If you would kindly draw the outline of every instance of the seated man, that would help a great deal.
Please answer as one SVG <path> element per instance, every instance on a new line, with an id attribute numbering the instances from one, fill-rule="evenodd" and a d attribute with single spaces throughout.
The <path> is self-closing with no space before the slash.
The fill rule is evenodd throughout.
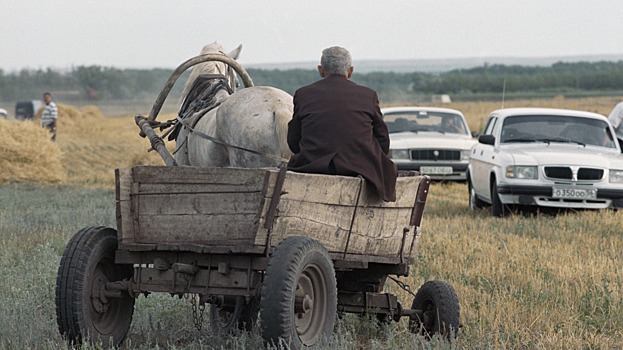
<path id="1" fill-rule="evenodd" d="M 397 174 L 397 168 L 389 157 L 389 133 L 380 110 L 377 93 L 366 87 L 360 86 L 349 80 L 353 71 L 351 55 L 346 49 L 339 47 L 331 47 L 323 51 L 318 71 L 323 79 L 297 90 L 294 97 L 294 115 L 288 126 L 288 144 L 293 153 L 288 166 L 289 170 L 301 172 L 353 176 L 361 175 L 385 202 L 396 201 L 395 187 Z"/>
<path id="2" fill-rule="evenodd" d="M 444 116 L 442 119 L 442 131 L 449 133 L 462 133 L 463 131 L 456 123 L 455 117 L 451 116 Z"/>

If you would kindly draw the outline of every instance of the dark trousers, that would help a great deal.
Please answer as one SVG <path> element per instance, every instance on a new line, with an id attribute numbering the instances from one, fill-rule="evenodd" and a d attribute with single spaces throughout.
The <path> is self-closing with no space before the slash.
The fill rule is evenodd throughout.
<path id="1" fill-rule="evenodd" d="M 43 125 L 43 127 L 49 130 L 52 136 L 51 135 L 51 140 L 54 141 L 56 140 L 56 120 L 55 120 L 51 122 L 51 123 Z"/>

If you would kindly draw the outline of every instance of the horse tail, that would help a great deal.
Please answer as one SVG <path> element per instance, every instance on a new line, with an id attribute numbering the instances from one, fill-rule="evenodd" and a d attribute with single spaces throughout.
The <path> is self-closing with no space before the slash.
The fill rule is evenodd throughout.
<path id="1" fill-rule="evenodd" d="M 282 108 L 277 108 L 274 113 L 274 120 L 276 136 L 279 143 L 279 148 L 281 152 L 281 157 L 285 159 L 289 159 L 292 154 L 287 142 L 288 123 L 292 117 L 292 111 L 284 106 L 280 107 Z"/>

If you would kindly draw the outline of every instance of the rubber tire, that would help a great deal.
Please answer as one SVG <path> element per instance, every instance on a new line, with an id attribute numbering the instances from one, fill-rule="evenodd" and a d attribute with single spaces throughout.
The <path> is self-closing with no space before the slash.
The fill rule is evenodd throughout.
<path id="1" fill-rule="evenodd" d="M 503 217 L 509 214 L 509 211 L 506 205 L 501 202 L 497 188 L 497 184 L 495 180 L 496 179 L 492 179 L 491 188 L 491 210 L 492 216 L 497 217 Z"/>
<path id="2" fill-rule="evenodd" d="M 214 333 L 220 333 L 224 332 L 229 333 L 233 333 L 237 330 L 248 331 L 252 331 L 253 327 L 259 316 L 259 306 L 254 297 L 248 303 L 243 296 L 236 297 L 234 309 L 230 311 L 223 310 L 214 304 L 210 304 L 210 322 L 211 328 Z M 222 318 L 223 314 L 219 313 L 224 312 L 226 319 Z"/>
<path id="3" fill-rule="evenodd" d="M 126 294 L 119 298 L 109 298 L 107 302 L 98 305 L 106 310 L 98 312 L 92 301 L 93 290 L 102 289 L 104 283 L 118 281 L 133 277 L 133 265 L 122 265 L 114 263 L 115 255 L 118 243 L 116 230 L 102 226 L 84 228 L 75 233 L 66 246 L 61 259 L 57 276 L 55 297 L 57 325 L 62 336 L 66 338 L 69 343 L 77 345 L 85 341 L 95 344 L 101 341 L 104 348 L 117 347 L 122 343 L 129 330 L 133 314 L 135 299 Z"/>
<path id="4" fill-rule="evenodd" d="M 468 186 L 469 204 L 470 210 L 475 211 L 484 208 L 486 204 L 483 200 L 479 199 L 476 194 L 471 179 L 472 178 L 468 176 L 467 180 Z"/>
<path id="5" fill-rule="evenodd" d="M 337 286 L 333 264 L 327 251 L 321 243 L 308 237 L 293 236 L 285 239 L 276 247 L 267 267 L 261 291 L 260 306 L 260 314 L 262 321 L 262 336 L 267 343 L 279 347 L 285 343 L 290 349 L 299 349 L 306 347 L 313 346 L 323 339 L 331 337 L 337 317 Z M 312 305 L 310 311 L 303 313 L 295 314 L 295 299 L 297 290 L 302 291 L 310 291 L 304 295 L 311 297 Z"/>
<path id="6" fill-rule="evenodd" d="M 424 315 L 423 320 L 421 320 L 416 317 L 409 320 L 409 327 L 412 332 L 421 334 L 430 339 L 437 334 L 442 338 L 450 341 L 458 336 L 458 332 L 460 325 L 460 307 L 456 293 L 453 287 L 448 283 L 441 281 L 426 281 L 419 289 L 414 298 L 411 308 L 415 310 L 421 310 L 429 315 Z M 434 316 L 430 317 L 431 312 Z"/>

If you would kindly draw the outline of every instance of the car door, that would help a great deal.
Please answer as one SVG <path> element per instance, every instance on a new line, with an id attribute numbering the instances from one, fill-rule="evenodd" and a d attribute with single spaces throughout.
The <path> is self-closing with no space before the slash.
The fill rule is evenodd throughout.
<path id="1" fill-rule="evenodd" d="M 479 138 L 479 142 L 473 146 L 470 156 L 470 174 L 472 183 L 478 197 L 490 201 L 490 177 L 491 169 L 493 168 L 496 154 L 494 145 L 483 143 L 482 141 L 488 138 L 489 139 L 496 134 L 496 130 L 499 129 L 499 117 L 495 115 L 491 115 L 488 120 L 482 135 Z M 495 143 L 499 142 L 495 139 Z"/>

